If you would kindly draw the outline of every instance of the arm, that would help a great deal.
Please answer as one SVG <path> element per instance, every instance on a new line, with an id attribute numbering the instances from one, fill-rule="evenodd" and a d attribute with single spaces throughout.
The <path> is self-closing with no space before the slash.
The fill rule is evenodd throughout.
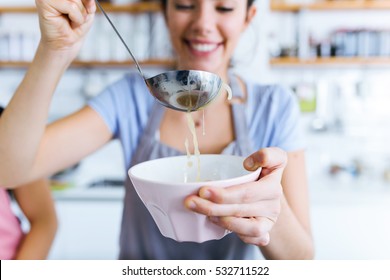
<path id="1" fill-rule="evenodd" d="M 51 99 L 59 80 L 66 69 L 77 54 L 84 38 L 92 23 L 95 10 L 94 0 L 77 0 L 73 1 L 53 0 L 36 0 L 42 36 L 35 56 L 24 78 L 0 119 L 0 184 L 11 187 L 42 177 L 75 162 L 93 150 L 107 138 L 106 133 L 102 137 L 89 134 L 95 132 L 96 128 L 95 122 L 89 127 L 85 117 L 91 117 L 102 125 L 103 121 L 91 112 L 88 108 L 65 120 L 52 125 L 46 130 L 48 112 Z M 78 139 L 82 139 L 83 146 L 91 147 L 87 151 L 77 147 L 76 143 Z M 64 164 L 58 164 L 53 165 L 54 162 L 64 162 Z M 66 146 L 66 151 L 57 151 Z M 95 141 L 87 145 L 83 144 L 89 141 Z M 75 136 L 80 130 L 83 134 Z M 63 138 L 72 141 L 67 143 Z"/>
<path id="2" fill-rule="evenodd" d="M 23 186 L 22 186 L 14 191 L 15 197 L 21 209 L 30 223 L 30 230 L 22 240 L 15 257 L 17 259 L 28 259 L 30 260 L 45 259 L 48 254 L 56 233 L 57 227 L 57 219 L 54 204 L 51 195 L 48 182 L 45 180 L 40 180 Z"/>
<path id="3" fill-rule="evenodd" d="M 207 187 L 202 187 L 197 195 L 189 196 L 185 201 L 185 205 L 196 212 L 210 216 L 211 221 L 218 225 L 234 232 L 245 242 L 259 246 L 266 258 L 275 259 L 309 259 L 313 257 L 313 247 L 309 223 L 307 185 L 305 177 L 303 152 L 289 153 L 288 158 L 291 162 L 287 165 L 287 154 L 278 148 L 262 149 L 248 157 L 244 163 L 247 170 L 254 170 L 262 166 L 261 174 L 258 181 L 230 187 L 224 189 Z"/>
<path id="4" fill-rule="evenodd" d="M 281 198 L 281 211 L 276 223 L 270 232 L 270 241 L 268 245 L 260 248 L 267 259 L 312 259 L 314 256 L 314 247 L 311 232 L 309 210 L 309 205 L 308 186 L 306 177 L 304 151 L 288 152 L 288 163 L 284 171 L 282 179 L 283 196 Z"/>

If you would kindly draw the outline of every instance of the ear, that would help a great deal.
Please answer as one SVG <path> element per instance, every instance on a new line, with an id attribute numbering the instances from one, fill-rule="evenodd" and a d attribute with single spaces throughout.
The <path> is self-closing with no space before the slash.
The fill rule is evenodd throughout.
<path id="1" fill-rule="evenodd" d="M 245 30 L 247 27 L 251 22 L 255 16 L 257 12 L 257 8 L 256 5 L 252 4 L 250 8 L 249 8 L 247 12 L 247 16 L 245 22 L 245 28 L 244 26 Z"/>

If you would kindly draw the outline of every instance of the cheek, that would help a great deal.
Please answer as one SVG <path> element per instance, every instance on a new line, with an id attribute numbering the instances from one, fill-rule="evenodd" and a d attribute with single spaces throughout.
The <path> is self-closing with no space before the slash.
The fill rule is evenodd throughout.
<path id="1" fill-rule="evenodd" d="M 168 19 L 167 23 L 168 31 L 169 29 L 170 36 L 172 39 L 176 40 L 181 37 L 184 31 L 185 22 L 184 22 L 177 17 L 172 17 L 172 19 Z"/>
<path id="2" fill-rule="evenodd" d="M 238 41 L 241 35 L 244 31 L 245 30 L 244 25 L 245 27 L 244 22 L 239 22 L 239 23 L 235 20 L 226 20 L 220 29 L 223 33 L 226 36 L 224 37 L 230 41 Z"/>
<path id="3" fill-rule="evenodd" d="M 242 33 L 241 29 L 237 28 L 237 26 L 232 25 L 227 28 L 226 28 L 224 32 L 226 40 L 229 46 L 234 47 L 236 46 L 241 37 Z"/>
<path id="4" fill-rule="evenodd" d="M 178 40 L 179 40 L 180 36 L 180 30 L 178 30 L 177 25 L 175 23 L 171 22 L 168 24 L 167 25 L 169 33 L 169 37 L 173 45 L 176 45 Z"/>

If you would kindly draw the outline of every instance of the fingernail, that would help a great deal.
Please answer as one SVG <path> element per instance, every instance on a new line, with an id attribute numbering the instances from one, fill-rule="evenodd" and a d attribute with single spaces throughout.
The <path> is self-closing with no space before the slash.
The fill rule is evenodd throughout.
<path id="1" fill-rule="evenodd" d="M 219 221 L 219 218 L 215 216 L 209 216 L 210 221 L 216 223 Z"/>
<path id="2" fill-rule="evenodd" d="M 253 157 L 251 157 L 247 158 L 244 162 L 245 166 L 249 168 L 255 167 L 254 166 L 254 162 L 252 158 Z"/>
<path id="3" fill-rule="evenodd" d="M 211 192 L 208 190 L 202 190 L 199 195 L 200 195 L 201 198 L 208 199 L 211 197 Z"/>
<path id="4" fill-rule="evenodd" d="M 188 201 L 186 206 L 190 209 L 195 209 L 196 207 L 196 205 L 194 201 L 190 200 L 189 203 Z"/>

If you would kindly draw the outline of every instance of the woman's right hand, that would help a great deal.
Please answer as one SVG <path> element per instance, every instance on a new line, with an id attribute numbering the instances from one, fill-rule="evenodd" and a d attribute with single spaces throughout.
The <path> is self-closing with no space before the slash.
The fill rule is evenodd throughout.
<path id="1" fill-rule="evenodd" d="M 80 49 L 86 34 L 92 25 L 96 7 L 94 0 L 36 0 L 36 5 L 38 10 L 41 33 L 41 40 L 40 44 L 48 51 L 59 52 L 68 55 L 73 59 L 77 54 Z"/>

